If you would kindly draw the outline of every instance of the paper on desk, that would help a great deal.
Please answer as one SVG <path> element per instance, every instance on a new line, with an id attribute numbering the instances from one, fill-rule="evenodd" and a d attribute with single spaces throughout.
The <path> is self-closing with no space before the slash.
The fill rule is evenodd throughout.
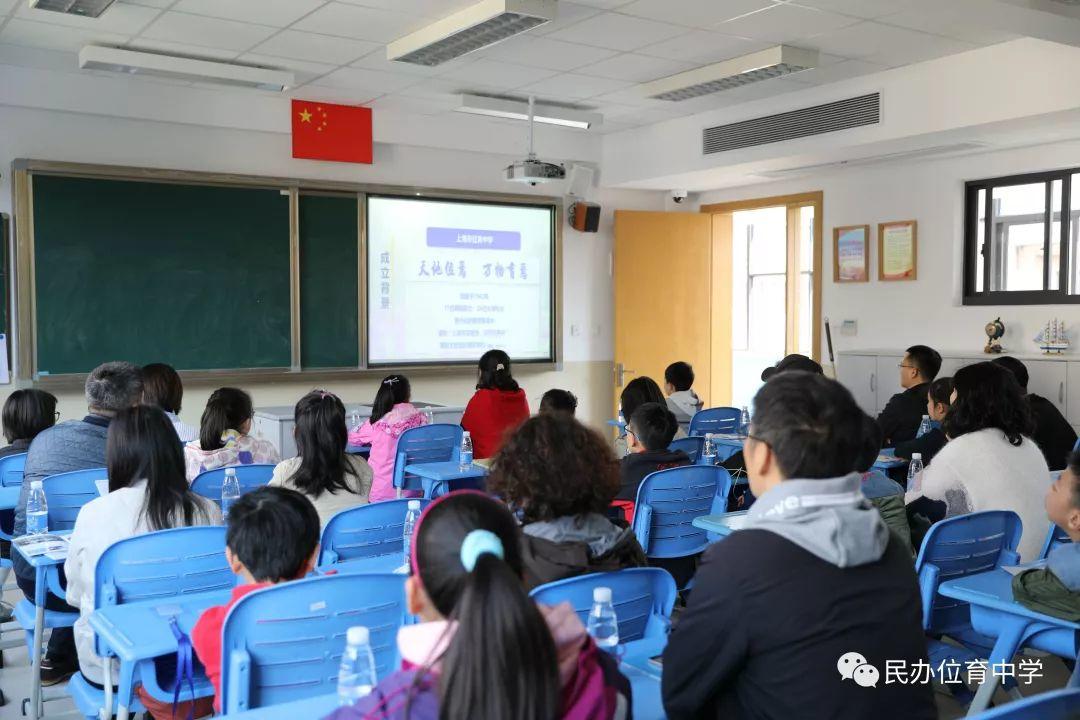
<path id="1" fill-rule="evenodd" d="M 34 557 L 42 555 L 46 555 L 53 559 L 63 559 L 67 552 L 69 539 L 65 536 L 45 534 L 41 535 L 33 535 L 20 537 L 13 540 L 13 544 L 18 547 L 23 554 L 28 557 Z"/>
<path id="2" fill-rule="evenodd" d="M 1035 562 L 1021 565 L 1005 566 L 1000 567 L 1011 575 L 1015 576 L 1025 571 L 1035 569 L 1044 569 L 1047 565 L 1046 559 Z"/>

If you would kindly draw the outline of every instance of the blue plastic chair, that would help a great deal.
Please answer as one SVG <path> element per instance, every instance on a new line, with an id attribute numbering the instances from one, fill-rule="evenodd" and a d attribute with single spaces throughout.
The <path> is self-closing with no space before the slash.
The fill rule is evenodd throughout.
<path id="1" fill-rule="evenodd" d="M 269 464 L 252 464 L 233 466 L 230 468 L 235 470 L 240 487 L 241 494 L 268 485 L 272 477 L 275 465 Z M 220 506 L 221 498 L 221 491 L 227 468 L 220 468 L 200 473 L 192 482 L 191 487 L 192 491 L 201 496 L 212 500 Z"/>
<path id="2" fill-rule="evenodd" d="M 423 479 L 417 476 L 405 473 L 404 468 L 411 464 L 457 461 L 459 457 L 463 431 L 459 425 L 447 424 L 431 424 L 409 429 L 402 433 L 397 444 L 392 484 L 397 490 L 400 498 L 403 490 L 423 490 Z"/>
<path id="3" fill-rule="evenodd" d="M 691 418 L 689 436 L 703 436 L 708 433 L 728 434 L 737 432 L 741 418 L 741 410 L 729 407 L 702 409 Z"/>
<path id="4" fill-rule="evenodd" d="M 1073 450 L 1074 452 L 1079 451 L 1080 451 L 1080 439 L 1079 437 L 1077 441 L 1074 445 Z"/>
<path id="5" fill-rule="evenodd" d="M 1047 558 L 1051 550 L 1059 545 L 1071 543 L 1071 538 L 1058 526 L 1051 524 L 1043 547 L 1041 551 L 1038 559 L 1042 560 Z"/>
<path id="6" fill-rule="evenodd" d="M 651 657 L 661 652 L 666 643 L 670 627 L 670 620 L 677 592 L 674 579 L 667 571 L 659 568 L 629 568 L 614 572 L 589 574 L 547 583 L 533 589 L 529 595 L 540 604 L 551 605 L 569 602 L 583 623 L 587 622 L 593 602 L 593 590 L 598 587 L 609 587 L 612 591 L 613 605 L 618 619 L 620 643 L 639 643 L 632 654 Z"/>
<path id="7" fill-rule="evenodd" d="M 95 571 L 95 610 L 136 602 L 189 595 L 195 593 L 230 589 L 237 583 L 225 557 L 225 527 L 177 527 L 121 540 L 111 545 L 99 558 Z M 143 707 L 134 697 L 134 688 L 140 683 L 147 692 L 159 700 L 172 702 L 174 688 L 161 686 L 153 660 L 134 666 L 121 663 L 119 676 L 114 676 L 117 688 L 110 712 L 115 714 L 118 704 L 140 713 Z M 80 672 L 69 681 L 68 690 L 80 712 L 89 718 L 98 716 L 98 710 L 106 705 L 106 693 L 88 684 Z M 195 683 L 195 697 L 213 695 L 213 687 L 205 677 Z M 185 686 L 181 692 L 182 699 L 189 699 L 189 689 Z M 101 656 L 105 651 L 99 644 L 96 649 Z"/>
<path id="8" fill-rule="evenodd" d="M 701 466 L 689 465 L 650 473 L 642 482 L 638 489 L 632 528 L 641 546 L 649 558 L 677 558 L 695 555 L 703 551 L 709 543 L 706 532 L 693 526 L 693 520 L 698 517 L 726 512 L 732 480 L 727 470 L 719 466 Z"/>
<path id="9" fill-rule="evenodd" d="M 1080 689 L 1073 688 L 1052 691 L 1022 700 L 1010 702 L 1000 707 L 972 716 L 972 720 L 1075 720 L 1080 709 Z"/>
<path id="10" fill-rule="evenodd" d="M 95 481 L 108 479 L 107 468 L 93 468 L 54 475 L 44 479 L 43 486 L 48 507 L 48 527 L 50 532 L 64 531 L 73 529 L 78 513 L 85 504 L 100 496 Z"/>
<path id="11" fill-rule="evenodd" d="M 26 453 L 19 453 L 0 458 L 0 494 L 3 498 L 4 506 L 12 509 L 5 511 L 8 515 L 7 519 L 9 523 L 13 523 L 14 508 L 17 504 L 21 488 L 26 457 Z M 9 531 L 0 526 L 0 538 L 9 542 L 13 541 L 13 527 Z M 10 558 L 0 556 L 0 568 L 8 568 L 12 566 Z"/>
<path id="12" fill-rule="evenodd" d="M 403 527 L 409 499 L 398 499 L 359 506 L 338 512 L 328 521 L 322 533 L 319 568 L 353 560 L 394 554 L 403 555 Z M 421 510 L 428 504 L 429 500 L 421 500 Z"/>
<path id="13" fill-rule="evenodd" d="M 681 438 L 673 440 L 668 449 L 671 451 L 681 450 L 689 456 L 691 464 L 697 463 L 702 451 L 704 443 L 704 437 L 692 437 Z"/>
<path id="14" fill-rule="evenodd" d="M 397 669 L 398 657 L 396 642 L 397 631 L 405 623 L 406 609 L 403 575 L 383 574 L 357 575 L 339 574 L 279 584 L 246 595 L 231 608 L 223 627 L 222 705 L 225 715 L 335 692 L 340 659 L 345 645 L 345 636 L 349 627 L 360 625 L 368 627 L 379 679 Z"/>

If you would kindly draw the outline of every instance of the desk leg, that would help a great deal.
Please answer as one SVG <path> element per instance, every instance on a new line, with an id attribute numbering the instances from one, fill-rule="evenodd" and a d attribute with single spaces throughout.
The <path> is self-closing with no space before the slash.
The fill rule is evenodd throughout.
<path id="1" fill-rule="evenodd" d="M 988 659 L 987 675 L 984 681 L 979 687 L 967 713 L 968 717 L 980 714 L 988 708 L 999 681 L 997 676 L 993 672 L 993 665 L 1011 661 L 1019 649 L 1020 644 L 1027 628 L 1027 622 L 1005 622 Z"/>
<path id="2" fill-rule="evenodd" d="M 130 711 L 127 706 L 121 705 L 118 709 L 117 720 L 129 720 Z"/>
<path id="3" fill-rule="evenodd" d="M 104 703 L 99 712 L 99 716 L 100 720 L 110 720 L 113 703 L 112 661 L 111 657 L 106 656 L 104 659 Z"/>
<path id="4" fill-rule="evenodd" d="M 33 720 L 39 720 L 42 714 L 42 688 L 40 674 L 42 655 L 42 647 L 44 628 L 44 602 L 36 605 L 35 616 L 34 642 L 32 658 L 32 664 L 30 716 Z"/>

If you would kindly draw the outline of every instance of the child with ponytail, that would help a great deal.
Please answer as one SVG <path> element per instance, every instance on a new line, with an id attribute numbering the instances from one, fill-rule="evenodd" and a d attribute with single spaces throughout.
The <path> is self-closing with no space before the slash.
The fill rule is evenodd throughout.
<path id="1" fill-rule="evenodd" d="M 392 374 L 383 379 L 376 394 L 370 418 L 349 433 L 348 439 L 350 444 L 371 446 L 368 462 L 373 473 L 369 501 L 374 502 L 395 499 L 397 494 L 392 482 L 397 445 L 400 437 L 406 430 L 426 424 L 427 420 L 422 412 L 411 404 L 411 388 L 408 378 L 399 374 Z M 407 490 L 403 495 L 411 497 L 420 495 Z"/>
<path id="2" fill-rule="evenodd" d="M 478 380 L 475 393 L 468 403 L 461 422 L 462 427 L 471 434 L 476 459 L 492 458 L 499 450 L 506 434 L 528 419 L 530 412 L 525 392 L 512 377 L 510 359 L 505 351 L 494 349 L 482 354 L 478 364 Z"/>
<path id="3" fill-rule="evenodd" d="M 335 711 L 327 720 L 423 720 L 467 718 L 471 720 L 551 720 L 556 717 L 577 720 L 610 720 L 629 706 L 629 682 L 619 673 L 614 659 L 598 650 L 568 602 L 552 608 L 535 605 L 521 582 L 522 564 L 516 523 L 506 507 L 480 492 L 462 491 L 441 497 L 425 510 L 416 526 L 411 554 L 412 574 L 405 583 L 409 610 L 423 621 L 399 629 L 398 642 L 404 669 L 382 680 L 367 698 Z"/>

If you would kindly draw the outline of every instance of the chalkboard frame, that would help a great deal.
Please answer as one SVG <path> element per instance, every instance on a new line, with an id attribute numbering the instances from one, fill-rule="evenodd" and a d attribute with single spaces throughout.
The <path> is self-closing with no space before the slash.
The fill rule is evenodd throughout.
<path id="1" fill-rule="evenodd" d="M 369 195 L 423 197 L 438 200 L 550 206 L 553 210 L 554 238 L 552 280 L 552 359 L 521 362 L 536 371 L 563 369 L 563 199 L 558 196 L 347 182 L 295 177 L 281 177 L 97 164 L 21 158 L 12 162 L 12 181 L 14 226 L 9 281 L 14 288 L 14 306 L 9 314 L 10 351 L 13 364 L 12 376 L 15 382 L 62 390 L 80 388 L 87 377 L 82 373 L 37 376 L 36 351 L 37 322 L 34 280 L 33 174 L 180 184 L 195 184 L 277 189 L 290 196 L 291 368 L 244 368 L 180 371 L 185 381 L 218 383 L 279 380 L 332 381 L 381 376 L 397 367 L 415 374 L 444 375 L 459 373 L 464 363 L 436 363 L 421 365 L 369 366 L 367 342 L 367 200 Z M 299 197 L 302 192 L 356 193 L 360 210 L 358 313 L 360 348 L 360 366 L 344 368 L 304 368 L 300 365 L 302 329 L 300 322 L 299 221 Z"/>

